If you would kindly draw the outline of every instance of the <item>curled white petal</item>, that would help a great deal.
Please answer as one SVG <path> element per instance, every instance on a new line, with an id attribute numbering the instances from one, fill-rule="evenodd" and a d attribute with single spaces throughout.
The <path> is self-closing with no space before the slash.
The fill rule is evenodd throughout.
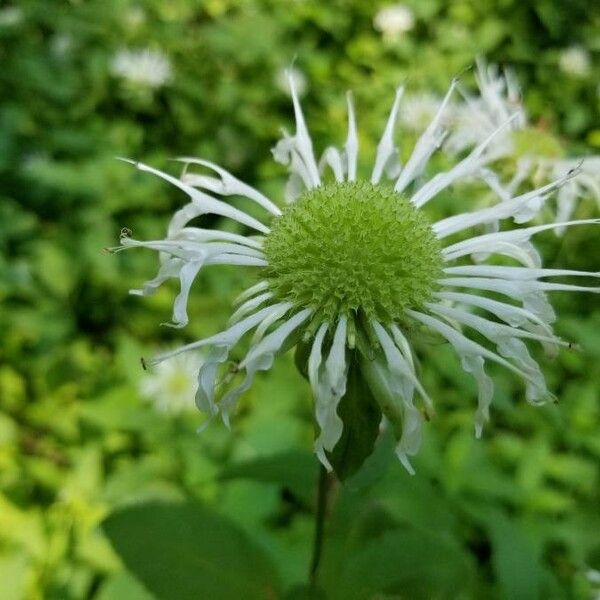
<path id="1" fill-rule="evenodd" d="M 261 340 L 257 345 L 253 346 L 238 367 L 245 370 L 245 377 L 240 384 L 225 394 L 219 403 L 219 410 L 225 424 L 229 426 L 229 416 L 235 405 L 239 396 L 250 388 L 257 372 L 267 370 L 271 368 L 276 354 L 291 333 L 307 320 L 312 313 L 312 309 L 304 309 L 291 317 L 276 329 Z"/>
<path id="2" fill-rule="evenodd" d="M 233 176 L 229 171 L 210 161 L 198 158 L 188 157 L 181 157 L 176 160 L 184 163 L 186 167 L 190 164 L 200 165 L 213 170 L 220 176 L 220 179 L 210 178 L 200 175 L 191 174 L 186 172 L 182 177 L 182 181 L 187 184 L 196 187 L 201 187 L 223 195 L 240 195 L 254 201 L 275 216 L 281 215 L 280 209 L 269 199 L 263 194 L 249 185 Z"/>
<path id="3" fill-rule="evenodd" d="M 398 163 L 398 152 L 393 139 L 400 103 L 404 90 L 404 86 L 400 86 L 396 91 L 394 102 L 388 118 L 384 132 L 378 145 L 376 157 L 371 180 L 371 184 L 378 184 L 385 170 L 394 169 L 393 165 Z"/>
<path id="4" fill-rule="evenodd" d="M 401 193 L 422 171 L 427 162 L 435 150 L 439 148 L 446 134 L 445 128 L 441 124 L 443 116 L 448 107 L 449 102 L 457 84 L 457 80 L 453 80 L 450 87 L 432 120 L 417 141 L 415 145 L 412 153 L 395 184 L 394 190 Z"/>
<path id="5" fill-rule="evenodd" d="M 504 129 L 519 115 L 515 114 L 496 129 L 465 158 L 450 170 L 436 175 L 416 192 L 410 200 L 416 207 L 421 207 L 434 197 L 441 191 L 459 179 L 474 174 L 490 161 L 498 157 L 492 153 L 485 154 L 486 150 L 495 137 Z"/>
<path id="6" fill-rule="evenodd" d="M 356 120 L 352 92 L 347 92 L 348 130 L 347 137 L 344 149 L 345 157 L 347 165 L 347 180 L 352 181 L 356 180 L 358 152 L 358 140 Z"/>
<path id="7" fill-rule="evenodd" d="M 214 214 L 230 218 L 249 227 L 265 233 L 269 233 L 269 228 L 244 212 L 210 196 L 184 183 L 178 179 L 161 171 L 139 162 L 132 161 L 123 159 L 128 163 L 132 164 L 139 170 L 151 173 L 161 178 L 182 190 L 190 197 L 198 213 L 193 216 L 198 216 L 202 214 Z"/>

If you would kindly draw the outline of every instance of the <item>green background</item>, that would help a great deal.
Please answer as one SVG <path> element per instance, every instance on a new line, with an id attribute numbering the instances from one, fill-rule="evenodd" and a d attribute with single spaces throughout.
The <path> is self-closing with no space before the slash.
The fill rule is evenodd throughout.
<path id="1" fill-rule="evenodd" d="M 163 235 L 170 215 L 185 199 L 164 183 L 113 159 L 125 155 L 176 172 L 168 158 L 182 154 L 210 158 L 281 202 L 286 173 L 269 155 L 282 126 L 293 127 L 290 99 L 277 83 L 280 71 L 294 60 L 307 79 L 304 106 L 317 149 L 345 138 L 344 90 L 354 90 L 361 133 L 361 167 L 368 168 L 397 84 L 406 80 L 410 91 L 444 92 L 451 78 L 483 54 L 492 62 L 512 65 L 522 85 L 530 121 L 537 132 L 555 136 L 568 156 L 600 152 L 600 8 L 592 0 L 410 0 L 416 26 L 397 40 L 385 42 L 372 25 L 379 3 L 344 0 L 205 0 L 21 0 L 0 9 L 0 599 L 64 599 L 233 598 L 303 598 L 312 540 L 316 463 L 310 453 L 313 436 L 310 393 L 287 355 L 244 396 L 231 434 L 217 423 L 198 436 L 199 413 L 162 414 L 140 398 L 140 356 L 215 332 L 226 323 L 231 299 L 252 279 L 241 268 L 208 268 L 199 276 L 190 300 L 190 324 L 184 331 L 158 327 L 169 318 L 176 287 L 167 285 L 152 299 L 127 296 L 127 291 L 154 275 L 157 256 L 143 250 L 108 256 L 101 248 L 115 245 L 122 226 L 147 239 Z M 479 442 L 473 436 L 474 387 L 447 346 L 425 341 L 419 348 L 424 382 L 438 406 L 411 478 L 394 459 L 387 438 L 359 476 L 337 491 L 324 557 L 321 585 L 329 598 L 592 598 L 586 570 L 600 567 L 600 307 L 596 296 L 557 295 L 553 300 L 560 315 L 557 332 L 582 346 L 581 352 L 564 351 L 543 369 L 560 403 L 535 409 L 525 403 L 521 385 L 509 374 L 494 370 L 497 387 L 492 419 Z M 172 61 L 173 78 L 157 90 L 127 84 L 110 73 L 113 56 L 121 48 L 157 48 Z M 595 228 L 576 228 L 560 238 L 550 234 L 538 240 L 548 266 L 598 271 L 600 246 Z M 571 45 L 588 49 L 591 61 L 590 75 L 581 78 L 558 69 L 560 53 Z M 464 210 L 478 199 L 453 193 L 441 198 L 438 211 Z M 583 198 L 576 211 L 577 218 L 598 216 L 596 202 Z"/>

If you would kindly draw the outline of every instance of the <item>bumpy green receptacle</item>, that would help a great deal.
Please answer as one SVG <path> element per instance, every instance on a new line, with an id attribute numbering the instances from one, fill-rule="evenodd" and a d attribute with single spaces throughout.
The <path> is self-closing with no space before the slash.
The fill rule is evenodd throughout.
<path id="1" fill-rule="evenodd" d="M 362 313 L 368 319 L 401 320 L 405 308 L 418 308 L 431 297 L 443 265 L 440 245 L 424 215 L 399 194 L 388 187 L 362 181 L 329 184 L 307 191 L 296 202 L 285 209 L 283 215 L 274 221 L 271 232 L 265 240 L 264 249 L 269 265 L 265 272 L 271 288 L 278 298 L 294 302 L 298 306 L 315 308 L 325 319 L 331 321 L 341 314 Z"/>

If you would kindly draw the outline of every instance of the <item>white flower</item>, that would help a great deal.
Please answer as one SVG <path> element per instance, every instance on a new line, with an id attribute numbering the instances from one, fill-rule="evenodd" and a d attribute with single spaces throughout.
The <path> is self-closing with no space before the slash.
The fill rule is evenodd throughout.
<path id="1" fill-rule="evenodd" d="M 436 95 L 429 93 L 414 93 L 405 97 L 403 101 L 402 109 L 399 114 L 399 122 L 403 129 L 417 133 L 422 132 L 431 121 L 439 109 L 442 99 Z M 445 113 L 445 124 L 448 125 L 451 119 L 452 110 L 449 108 Z"/>
<path id="2" fill-rule="evenodd" d="M 24 20 L 24 15 L 23 11 L 20 7 L 16 6 L 7 6 L 7 7 L 0 9 L 0 27 L 13 27 L 20 24 Z"/>
<path id="3" fill-rule="evenodd" d="M 572 46 L 572 47 L 565 49 L 560 53 L 559 60 L 559 67 L 565 74 L 582 78 L 586 77 L 590 74 L 591 68 L 591 60 L 588 51 L 584 48 L 577 46 Z"/>
<path id="4" fill-rule="evenodd" d="M 291 76 L 294 82 L 295 88 L 299 97 L 303 97 L 307 89 L 307 82 L 306 77 L 302 71 L 294 66 L 284 69 L 278 70 L 275 80 L 277 87 L 286 94 L 290 94 L 290 88 L 288 84 L 288 76 Z"/>
<path id="5" fill-rule="evenodd" d="M 170 61 L 164 54 L 148 49 L 139 50 L 121 49 L 116 53 L 111 64 L 111 70 L 114 75 L 123 79 L 132 84 L 152 88 L 158 88 L 167 84 L 172 79 L 172 69 Z"/>
<path id="6" fill-rule="evenodd" d="M 479 95 L 473 96 L 462 91 L 466 102 L 453 106 L 452 132 L 444 144 L 444 150 L 454 156 L 477 145 L 513 113 L 513 122 L 495 139 L 493 151 L 497 157 L 510 157 L 514 150 L 513 132 L 524 129 L 527 125 L 527 116 L 521 101 L 520 89 L 513 73 L 507 69 L 502 76 L 495 65 L 487 65 L 480 59 L 477 66 L 477 79 Z M 586 197 L 594 197 L 600 206 L 600 156 L 564 158 L 555 158 L 542 155 L 533 150 L 518 160 L 515 172 L 509 182 L 503 182 L 492 172 L 485 170 L 479 174 L 502 200 L 510 200 L 526 180 L 532 179 L 537 186 L 569 176 L 569 180 L 559 190 L 556 197 L 556 222 L 567 221 L 571 217 L 579 200 Z M 564 228 L 558 227 L 555 231 L 559 236 L 564 232 Z M 532 130 L 531 137 L 536 136 Z"/>
<path id="7" fill-rule="evenodd" d="M 203 362 L 198 357 L 190 354 L 181 354 L 168 361 L 158 364 L 152 372 L 145 372 L 140 382 L 140 394 L 154 405 L 159 412 L 177 414 L 194 409 L 195 403 L 196 381 L 198 370 Z"/>
<path id="8" fill-rule="evenodd" d="M 600 571 L 595 569 L 590 568 L 586 571 L 585 575 L 592 589 L 592 596 L 590 600 L 600 600 Z"/>
<path id="9" fill-rule="evenodd" d="M 465 102 L 456 105 L 453 111 L 451 132 L 443 146 L 446 151 L 456 155 L 480 143 L 512 116 L 512 122 L 494 139 L 494 150 L 498 156 L 509 154 L 512 150 L 512 131 L 524 128 L 527 123 L 525 112 L 522 105 L 520 90 L 512 72 L 506 69 L 502 74 L 496 65 L 488 65 L 479 58 L 477 62 L 476 78 L 479 95 L 475 96 L 460 88 Z"/>
<path id="10" fill-rule="evenodd" d="M 397 4 L 384 7 L 378 11 L 373 20 L 373 25 L 375 29 L 383 34 L 384 39 L 391 41 L 398 39 L 404 33 L 411 30 L 414 26 L 415 22 L 414 14 L 410 8 L 403 4 Z"/>
<path id="11" fill-rule="evenodd" d="M 541 157 L 536 160 L 529 159 L 535 181 L 546 182 L 557 178 L 566 177 L 569 173 L 578 172 L 577 176 L 572 178 L 558 191 L 556 201 L 557 206 L 556 215 L 556 220 L 560 222 L 569 219 L 575 211 L 578 201 L 584 198 L 594 198 L 600 210 L 600 156 L 578 158 L 556 159 Z M 560 234 L 564 233 L 564 228 L 558 228 L 556 233 Z"/>
<path id="12" fill-rule="evenodd" d="M 493 395 L 493 382 L 484 369 L 489 362 L 505 367 L 524 382 L 526 400 L 537 405 L 550 397 L 539 364 L 530 354 L 526 343 L 539 342 L 549 355 L 568 344 L 554 335 L 551 324 L 556 318 L 547 296 L 548 292 L 600 292 L 599 287 L 552 281 L 557 277 L 592 279 L 600 274 L 544 268 L 531 240 L 539 231 L 596 223 L 600 220 L 584 220 L 555 224 L 518 227 L 490 233 L 484 230 L 490 223 L 511 221 L 519 225 L 529 222 L 550 195 L 571 180 L 573 173 L 494 205 L 446 217 L 431 224 L 423 214 L 441 192 L 458 181 L 486 171 L 495 157 L 494 142 L 512 123 L 512 114 L 455 166 L 421 183 L 423 169 L 446 135 L 444 116 L 458 83 L 453 82 L 438 111 L 417 141 L 405 165 L 400 165 L 394 139 L 404 88 L 398 88 L 368 179 L 359 178 L 357 128 L 352 97 L 348 95 L 348 129 L 343 146 L 328 146 L 317 160 L 293 79 L 289 76 L 295 119 L 295 132 L 285 134 L 273 150 L 274 158 L 289 167 L 288 204 L 284 209 L 213 162 L 192 158 L 179 159 L 186 165 L 181 180 L 141 163 L 132 163 L 139 169 L 164 179 L 188 195 L 188 201 L 171 219 L 165 239 L 142 241 L 125 236 L 119 249 L 143 247 L 159 251 L 162 263 L 156 276 L 133 294 L 150 295 L 168 278 L 179 278 L 180 292 L 174 301 L 172 327 L 183 327 L 188 320 L 186 307 L 190 288 L 200 269 L 214 265 L 240 265 L 254 268 L 259 281 L 240 295 L 226 330 L 152 359 L 148 364 L 156 366 L 173 357 L 202 348 L 208 351 L 198 375 L 197 405 L 211 417 L 219 415 L 227 425 L 240 395 L 249 389 L 257 372 L 269 370 L 278 354 L 296 345 L 315 396 L 315 418 L 319 428 L 314 450 L 323 464 L 330 469 L 331 453 L 345 431 L 338 409 L 356 378 L 368 384 L 380 414 L 389 421 L 397 438 L 396 455 L 411 473 L 409 458 L 419 450 L 424 414 L 432 414 L 433 402 L 418 377 L 412 341 L 423 327 L 434 331 L 451 345 L 465 370 L 474 377 L 479 392 L 474 431 L 479 436 L 488 417 Z M 189 225 L 192 220 L 205 213 L 224 217 L 252 230 L 249 235 Z M 227 196 L 244 196 L 265 211 L 260 220 L 224 201 Z M 251 332 L 248 351 L 235 369 L 223 369 L 232 348 Z M 510 265 L 478 264 L 482 254 L 506 259 Z M 380 184 L 384 177 L 391 178 L 393 187 Z M 474 340 L 474 334 L 486 338 L 484 344 Z"/>

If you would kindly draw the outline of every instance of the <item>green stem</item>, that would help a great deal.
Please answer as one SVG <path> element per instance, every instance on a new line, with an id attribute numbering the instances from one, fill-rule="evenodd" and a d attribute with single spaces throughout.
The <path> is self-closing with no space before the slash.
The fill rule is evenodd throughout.
<path id="1" fill-rule="evenodd" d="M 316 589 L 318 580 L 318 575 L 324 540 L 325 523 L 327 515 L 330 493 L 334 480 L 334 476 L 328 473 L 324 466 L 320 464 L 318 487 L 317 504 L 315 518 L 315 531 L 312 556 L 309 574 L 309 583 L 311 588 Z"/>

